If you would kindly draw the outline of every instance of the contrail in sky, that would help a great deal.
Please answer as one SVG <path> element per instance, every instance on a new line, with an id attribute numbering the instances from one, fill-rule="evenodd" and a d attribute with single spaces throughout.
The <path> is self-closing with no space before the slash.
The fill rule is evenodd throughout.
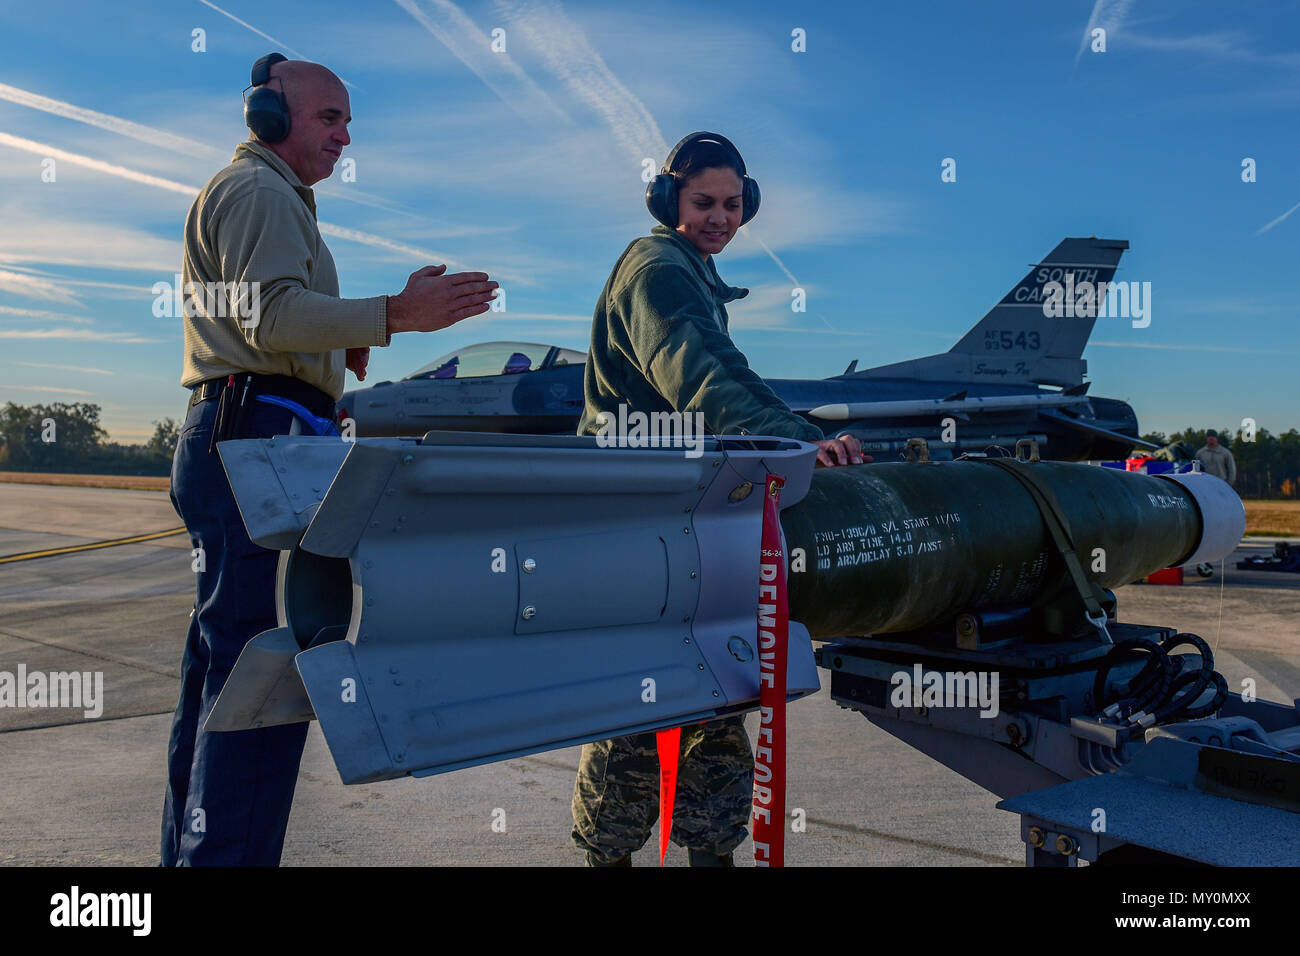
<path id="1" fill-rule="evenodd" d="M 23 138 L 0 132 L 0 146 L 7 146 L 141 184 L 193 198 L 200 191 L 198 187 L 169 180 Z M 449 268 L 463 268 L 465 264 L 435 251 L 395 242 L 376 235 L 319 221 L 317 226 L 322 234 L 396 252 L 423 263 L 446 263 Z M 518 275 L 496 272 L 503 278 L 520 279 Z"/>
<path id="2" fill-rule="evenodd" d="M 0 268 L 0 291 L 10 292 L 21 296 L 49 301 L 81 305 L 74 294 L 57 283 L 23 272 L 15 272 Z"/>
<path id="3" fill-rule="evenodd" d="M 652 115 L 639 98 L 613 73 L 600 55 L 592 46 L 581 29 L 557 3 L 546 3 L 539 9 L 530 9 L 520 4 L 497 3 L 497 8 L 542 56 L 548 69 L 575 95 L 597 113 L 611 129 L 620 147 L 639 161 L 647 156 L 659 159 L 667 155 L 668 145 Z"/>
<path id="4" fill-rule="evenodd" d="M 80 341 L 103 341 L 121 344 L 158 344 L 166 340 L 136 336 L 132 333 L 120 332 L 99 332 L 82 329 L 56 329 L 20 330 L 0 330 L 0 339 L 38 340 L 69 339 Z M 6 387 L 14 388 L 18 387 L 6 383 Z"/>
<path id="5" fill-rule="evenodd" d="M 1077 53 L 1074 64 L 1076 68 L 1084 52 L 1089 48 L 1092 38 L 1092 31 L 1099 26 L 1106 31 L 1106 37 L 1108 44 L 1112 35 L 1120 28 L 1135 0 L 1096 0 Z"/>
<path id="6" fill-rule="evenodd" d="M 0 132 L 0 146 L 6 146 L 74 165 L 83 167 L 145 185 L 192 197 L 198 194 L 198 188 L 130 169 L 27 139 Z"/>
<path id="7" fill-rule="evenodd" d="M 661 164 L 666 158 L 669 147 L 650 110 L 613 72 L 576 22 L 555 2 L 536 4 L 513 3 L 497 0 L 496 8 L 541 54 L 546 65 L 572 93 L 594 110 L 609 127 L 621 149 L 638 163 L 648 156 Z M 742 227 L 748 237 L 753 238 L 791 282 L 798 288 L 801 284 L 763 239 L 749 225 Z"/>
<path id="8" fill-rule="evenodd" d="M 427 0 L 427 5 L 436 8 L 436 15 L 426 11 L 417 0 L 395 0 L 398 6 L 407 12 L 464 64 L 508 106 L 530 123 L 542 124 L 546 114 L 570 127 L 572 120 L 536 82 L 529 77 L 507 53 L 491 53 L 491 38 L 482 32 L 462 10 L 449 0 Z M 469 54 L 476 50 L 481 54 L 476 57 Z"/>
<path id="9" fill-rule="evenodd" d="M 61 286 L 106 288 L 130 293 L 136 295 L 148 291 L 149 286 L 93 280 L 75 279 L 68 279 L 50 272 L 25 265 L 5 261 L 4 253 L 0 252 L 0 263 L 8 268 L 33 277 L 37 277 L 46 282 L 56 282 Z"/>
<path id="10" fill-rule="evenodd" d="M 0 84 L 0 98 L 8 101 L 96 127 L 141 141 L 150 145 L 193 156 L 223 157 L 227 151 L 203 143 L 107 114 L 79 107 L 64 101 L 57 100 L 5 84 Z"/>
<path id="11" fill-rule="evenodd" d="M 85 390 L 60 387 L 48 386 L 15 385 L 11 383 L 6 383 L 6 388 L 12 389 L 74 395 L 91 395 L 95 393 Z"/>
<path id="12" fill-rule="evenodd" d="M 206 0 L 197 0 L 199 2 L 276 45 L 299 59 L 306 59 L 305 55 L 227 11 Z"/>
<path id="13" fill-rule="evenodd" d="M 80 372 L 89 374 L 114 375 L 114 371 L 78 366 L 42 363 L 26 362 L 19 361 L 13 364 L 24 367 L 42 368 Z"/>
<path id="14" fill-rule="evenodd" d="M 1300 203 L 1298 203 L 1279 216 L 1256 231 L 1255 235 L 1259 235 L 1270 230 L 1277 225 L 1286 219 L 1300 207 Z"/>
<path id="15" fill-rule="evenodd" d="M 197 0 L 201 3 L 274 44 L 284 50 L 293 54 L 294 58 L 302 60 L 309 59 L 306 55 L 296 50 L 227 11 L 206 0 Z M 355 85 L 339 77 L 345 85 L 357 89 Z"/>
<path id="16" fill-rule="evenodd" d="M 160 148 L 197 158 L 230 159 L 230 150 L 172 134 L 166 131 L 112 115 L 88 109 L 5 84 L 0 84 L 0 99 L 106 130 Z M 317 191 L 330 196 L 414 218 L 420 218 L 399 206 L 351 186 L 341 189 L 328 185 L 316 186 Z"/>
<path id="17" fill-rule="evenodd" d="M 48 319 L 79 324 L 94 324 L 94 319 L 88 317 L 72 315 L 49 311 L 6 306 L 0 306 L 0 314 L 9 315 L 17 315 L 32 318 Z"/>

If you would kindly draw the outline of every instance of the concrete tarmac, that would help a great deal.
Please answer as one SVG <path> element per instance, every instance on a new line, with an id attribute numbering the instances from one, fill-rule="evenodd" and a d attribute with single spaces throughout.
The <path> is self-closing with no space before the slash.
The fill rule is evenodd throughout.
<path id="1" fill-rule="evenodd" d="M 167 740 L 194 586 L 188 537 L 183 533 L 147 541 L 0 563 L 0 671 L 100 671 L 104 681 L 103 714 L 95 720 L 74 709 L 0 707 L 0 864 L 157 864 Z M 304 756 L 283 857 L 284 865 L 434 864 L 453 865 L 577 865 L 582 859 L 569 840 L 571 796 L 579 749 L 571 748 L 431 777 L 348 787 L 341 783 L 317 726 L 313 723 Z M 1016 815 L 995 809 L 996 797 L 835 704 L 826 690 L 789 707 L 788 807 L 804 810 L 807 830 L 786 835 L 788 865 L 908 865 L 1019 866 L 1024 859 Z M 1131 585 L 1118 591 L 1120 621 L 1174 626 L 1203 635 L 1215 649 L 1217 667 L 1236 691 L 1251 677 L 1261 698 L 1287 703 L 1300 694 L 1300 576 L 1235 570 L 1239 557 L 1268 550 L 1272 544 L 1248 539 L 1219 576 L 1178 587 Z M 180 527 L 166 493 L 0 483 L 0 556 L 76 546 Z M 657 830 L 634 864 L 656 865 Z M 685 865 L 685 852 L 670 845 L 667 865 Z M 736 854 L 740 866 L 753 857 L 749 841 Z M 753 737 L 756 717 L 746 720 Z"/>

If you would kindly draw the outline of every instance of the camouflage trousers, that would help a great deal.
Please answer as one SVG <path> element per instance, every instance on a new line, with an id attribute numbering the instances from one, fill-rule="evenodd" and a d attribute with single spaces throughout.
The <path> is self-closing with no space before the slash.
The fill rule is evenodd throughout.
<path id="1" fill-rule="evenodd" d="M 752 798 L 753 754 L 741 715 L 682 728 L 671 839 L 680 846 L 721 856 L 730 852 L 746 838 Z M 655 732 L 589 743 L 583 747 L 572 803 L 574 844 L 606 863 L 640 849 L 647 841 L 659 813 L 659 766 Z"/>

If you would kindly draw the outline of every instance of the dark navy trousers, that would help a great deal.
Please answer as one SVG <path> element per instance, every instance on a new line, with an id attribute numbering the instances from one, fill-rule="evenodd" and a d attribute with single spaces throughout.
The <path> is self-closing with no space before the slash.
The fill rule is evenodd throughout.
<path id="1" fill-rule="evenodd" d="M 197 598 L 183 656 L 180 697 L 174 715 L 168 749 L 168 778 L 162 823 L 161 862 L 163 866 L 276 866 L 279 862 L 308 723 L 245 731 L 204 733 L 201 729 L 246 642 L 276 625 L 275 586 L 278 552 L 257 547 L 247 536 L 218 454 L 208 450 L 218 403 L 215 398 L 189 408 L 172 464 L 171 498 L 190 535 L 193 548 L 201 548 L 203 567 L 197 573 Z M 253 438 L 288 434 L 294 417 L 286 409 L 249 401 L 242 437 Z"/>

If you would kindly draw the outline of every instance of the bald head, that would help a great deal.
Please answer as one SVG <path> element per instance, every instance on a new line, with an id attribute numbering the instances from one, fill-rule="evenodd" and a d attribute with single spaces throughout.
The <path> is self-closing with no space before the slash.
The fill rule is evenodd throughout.
<path id="1" fill-rule="evenodd" d="M 270 70 L 271 86 L 278 87 L 282 82 L 285 95 L 292 107 L 293 101 L 332 92 L 347 98 L 346 89 L 337 76 L 323 65 L 307 61 L 287 60 L 273 64 Z"/>
<path id="2" fill-rule="evenodd" d="M 337 76 L 324 66 L 307 61 L 287 60 L 275 64 L 270 68 L 268 88 L 282 90 L 290 113 L 290 132 L 281 142 L 264 144 L 283 159 L 305 185 L 310 186 L 330 176 L 344 146 L 351 142 L 346 127 L 351 120 L 350 102 L 346 89 Z"/>

